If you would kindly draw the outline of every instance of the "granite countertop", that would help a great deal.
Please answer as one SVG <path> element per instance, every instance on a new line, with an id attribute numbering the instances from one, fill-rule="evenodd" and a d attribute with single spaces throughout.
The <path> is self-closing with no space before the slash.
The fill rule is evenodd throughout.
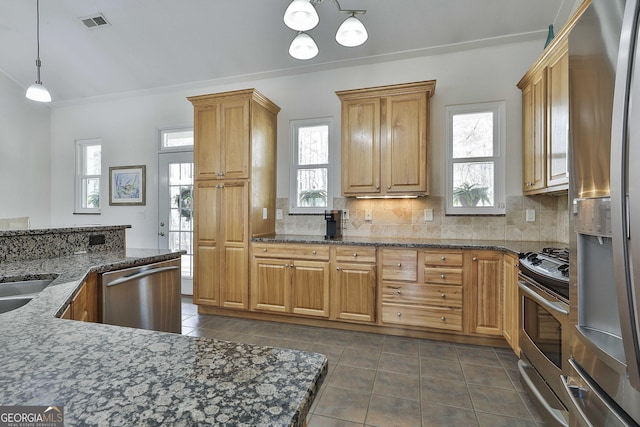
<path id="1" fill-rule="evenodd" d="M 327 372 L 327 358 L 319 354 L 107 325 L 59 319 L 55 317 L 67 304 L 89 271 L 104 272 L 178 257 L 181 253 L 144 249 L 128 249 L 122 252 L 104 253 L 88 253 L 58 258 L 18 262 L 0 263 L 0 282 L 43 275 L 57 275 L 55 281 L 24 307 L 0 315 L 0 405 L 63 405 L 66 425 L 167 425 L 298 426 L 302 424 Z"/>
<path id="2" fill-rule="evenodd" d="M 384 237 L 357 237 L 343 236 L 342 238 L 327 240 L 322 236 L 293 235 L 287 234 L 280 234 L 273 236 L 253 238 L 252 242 L 277 243 L 331 244 L 338 245 L 352 245 L 390 247 L 421 248 L 444 248 L 467 249 L 488 249 L 518 254 L 523 252 L 540 251 L 546 247 L 566 248 L 569 244 L 561 242 L 519 241 L 495 240 L 466 240 L 444 239 L 419 239 Z"/>

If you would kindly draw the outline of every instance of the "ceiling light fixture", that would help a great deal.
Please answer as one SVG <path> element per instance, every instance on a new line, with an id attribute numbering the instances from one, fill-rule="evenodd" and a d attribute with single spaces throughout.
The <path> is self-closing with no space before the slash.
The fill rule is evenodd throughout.
<path id="1" fill-rule="evenodd" d="M 287 26 L 292 29 L 298 31 L 298 35 L 293 40 L 289 48 L 289 54 L 294 58 L 303 60 L 310 59 L 318 55 L 319 50 L 314 40 L 306 32 L 316 27 L 319 22 L 319 18 L 314 6 L 323 2 L 325 0 L 293 0 L 287 8 L 284 15 L 284 21 Z M 347 47 L 354 47 L 362 45 L 368 38 L 368 34 L 364 24 L 354 15 L 358 14 L 365 14 L 367 10 L 352 10 L 342 9 L 338 0 L 333 0 L 337 7 L 340 13 L 345 13 L 350 15 L 339 27 L 336 34 L 336 41 L 341 45 Z"/>
<path id="2" fill-rule="evenodd" d="M 47 89 L 42 85 L 40 74 L 41 62 L 39 54 L 39 26 L 39 0 L 36 0 L 37 24 L 37 57 L 36 61 L 37 73 L 37 78 L 36 82 L 29 87 L 26 92 L 26 98 L 39 102 L 51 102 L 51 97 Z"/>

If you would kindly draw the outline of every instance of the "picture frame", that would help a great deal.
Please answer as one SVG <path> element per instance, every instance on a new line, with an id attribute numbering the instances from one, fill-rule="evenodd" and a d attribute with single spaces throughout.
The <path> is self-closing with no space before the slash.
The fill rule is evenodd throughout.
<path id="1" fill-rule="evenodd" d="M 109 205 L 118 206 L 139 206 L 146 205 L 146 165 L 135 165 L 133 166 L 123 166 L 109 167 Z"/>

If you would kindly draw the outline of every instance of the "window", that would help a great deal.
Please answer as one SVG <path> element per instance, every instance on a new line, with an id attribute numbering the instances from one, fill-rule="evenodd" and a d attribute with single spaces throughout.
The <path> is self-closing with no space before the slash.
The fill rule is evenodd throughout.
<path id="1" fill-rule="evenodd" d="M 504 102 L 488 103 L 451 106 L 446 107 L 447 126 L 446 133 L 447 148 L 446 171 L 446 195 L 447 201 L 446 214 L 505 214 L 504 154 L 505 126 L 505 109 Z"/>
<path id="2" fill-rule="evenodd" d="M 160 151 L 192 151 L 193 149 L 194 133 L 193 128 L 189 127 L 183 128 L 169 128 L 160 130 Z"/>
<path id="3" fill-rule="evenodd" d="M 332 194 L 329 184 L 330 176 L 329 160 L 330 156 L 329 146 L 332 133 L 332 119 L 316 119 L 291 121 L 292 151 L 290 202 L 290 213 L 323 213 L 325 209 L 331 209 L 332 203 Z"/>
<path id="4" fill-rule="evenodd" d="M 100 213 L 100 190 L 101 168 L 101 139 L 87 139 L 85 140 L 76 140 L 76 170 L 75 201 L 75 213 Z"/>

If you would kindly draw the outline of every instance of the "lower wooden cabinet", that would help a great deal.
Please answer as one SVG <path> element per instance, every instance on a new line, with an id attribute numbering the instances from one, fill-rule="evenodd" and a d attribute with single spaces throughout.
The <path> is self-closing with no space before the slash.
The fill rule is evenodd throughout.
<path id="1" fill-rule="evenodd" d="M 469 333 L 473 334 L 501 336 L 503 328 L 502 317 L 503 313 L 502 284 L 502 254 L 494 251 L 480 250 L 482 251 L 468 251 L 466 263 L 468 272 L 467 287 L 467 303 L 465 307 L 465 313 L 468 317 Z"/>
<path id="2" fill-rule="evenodd" d="M 72 300 L 67 308 L 60 318 L 75 320 L 90 322 L 98 322 L 98 282 L 97 273 L 90 273 L 85 279 L 81 285 L 78 292 Z"/>
<path id="3" fill-rule="evenodd" d="M 518 276 L 519 262 L 517 256 L 510 254 L 504 254 L 504 294 L 503 317 L 503 336 L 507 342 L 518 356 L 520 355 L 519 338 L 520 318 L 521 314 L 518 286 Z"/>
<path id="4" fill-rule="evenodd" d="M 331 306 L 331 318 L 344 321 L 364 323 L 374 323 L 376 319 L 376 259 L 377 249 L 373 247 L 351 246 L 340 246 L 336 245 L 333 249 L 332 255 Z"/>
<path id="5" fill-rule="evenodd" d="M 251 271 L 251 293 L 250 297 L 252 310 L 282 313 L 289 313 L 317 317 L 329 318 L 329 247 L 313 248 L 308 245 L 254 245 Z M 307 258 L 319 259 L 316 261 Z"/>

